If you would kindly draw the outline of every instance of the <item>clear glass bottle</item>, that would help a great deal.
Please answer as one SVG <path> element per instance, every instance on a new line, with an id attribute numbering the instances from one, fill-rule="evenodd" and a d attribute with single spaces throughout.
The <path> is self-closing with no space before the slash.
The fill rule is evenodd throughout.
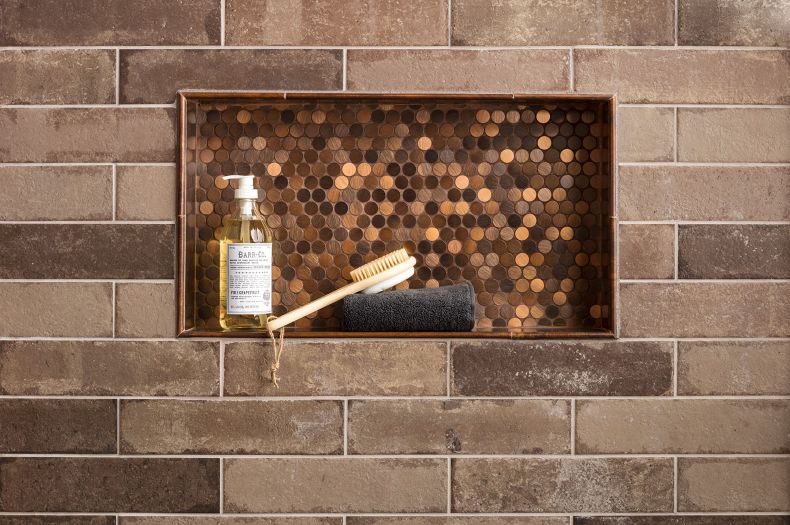
<path id="1" fill-rule="evenodd" d="M 267 318 L 272 312 L 271 300 L 272 294 L 273 235 L 264 218 L 260 213 L 256 204 L 258 192 L 253 186 L 253 176 L 230 175 L 225 179 L 239 179 L 239 186 L 235 192 L 236 206 L 232 214 L 225 219 L 225 224 L 220 240 L 220 312 L 219 321 L 223 329 L 231 331 L 243 330 L 262 331 L 267 329 Z"/>

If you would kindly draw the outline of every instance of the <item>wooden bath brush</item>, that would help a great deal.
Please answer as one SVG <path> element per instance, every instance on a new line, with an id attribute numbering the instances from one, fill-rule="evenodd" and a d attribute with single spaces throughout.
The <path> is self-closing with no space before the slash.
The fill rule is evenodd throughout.
<path id="1" fill-rule="evenodd" d="M 308 315 L 334 303 L 351 294 L 360 292 L 365 293 L 377 293 L 392 287 L 404 281 L 413 275 L 416 259 L 408 254 L 404 248 L 389 253 L 351 271 L 352 282 L 322 297 L 295 309 L 279 317 L 272 315 L 267 318 L 267 325 L 274 352 L 273 361 L 271 368 L 271 378 L 274 385 L 278 386 L 277 373 L 284 342 L 284 327 Z M 279 329 L 279 337 L 275 338 L 274 332 Z"/>

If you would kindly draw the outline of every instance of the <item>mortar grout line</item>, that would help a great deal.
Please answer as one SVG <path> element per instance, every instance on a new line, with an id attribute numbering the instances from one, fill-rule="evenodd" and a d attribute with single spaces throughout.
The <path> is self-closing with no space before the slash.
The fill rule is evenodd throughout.
<path id="1" fill-rule="evenodd" d="M 447 459 L 447 514 L 452 514 L 452 460 L 449 456 Z"/>
<path id="2" fill-rule="evenodd" d="M 348 457 L 348 413 L 349 403 L 348 399 L 343 399 L 343 417 L 344 415 L 343 424 L 343 455 Z"/>
<path id="3" fill-rule="evenodd" d="M 575 446 L 575 439 L 576 417 L 576 399 L 572 398 L 570 401 L 570 455 L 576 455 Z"/>
<path id="4" fill-rule="evenodd" d="M 673 346 L 673 397 L 678 397 L 678 342 L 679 341 L 675 340 Z"/>
<path id="5" fill-rule="evenodd" d="M 193 454 L 156 454 L 152 453 L 138 454 L 127 453 L 123 454 L 105 453 L 91 454 L 43 453 L 39 454 L 23 453 L 3 453 L 2 458 L 59 458 L 102 459 L 120 458 L 125 459 L 193 459 L 276 460 L 307 461 L 311 460 L 334 461 L 379 460 L 434 460 L 438 464 L 442 460 L 457 459 L 461 461 L 483 459 L 512 460 L 592 460 L 627 459 L 631 458 L 661 460 L 671 460 L 676 457 L 687 459 L 723 459 L 744 460 L 771 459 L 788 460 L 788 453 L 681 453 L 648 453 L 570 454 L 566 453 L 548 454 L 374 454 L 352 454 L 347 456 L 327 454 L 241 454 L 215 453 Z"/>
<path id="6" fill-rule="evenodd" d="M 790 104 L 699 103 L 630 103 L 620 102 L 617 107 L 624 108 L 669 108 L 692 109 L 746 109 L 753 110 L 790 109 Z M 30 110 L 41 109 L 177 109 L 177 104 L 172 103 L 94 104 L 0 104 L 0 109 Z M 446 89 L 442 90 L 417 90 L 409 91 L 410 94 L 461 94 L 476 95 L 473 91 L 453 89 Z M 532 91 L 519 92 L 518 94 L 547 96 L 567 94 L 567 90 L 560 89 L 546 92 Z M 323 90 L 289 90 L 285 92 L 291 94 L 320 92 L 328 94 L 337 93 L 342 93 L 343 89 L 325 89 Z M 514 90 L 493 90 L 488 94 L 512 94 Z M 355 90 L 354 93 L 365 94 L 379 94 L 381 91 Z M 258 90 L 262 93 L 282 93 L 283 90 Z M 223 90 L 232 94 L 240 90 Z M 577 93 L 581 95 L 593 95 L 598 93 Z M 347 51 L 354 48 L 342 48 Z"/>
<path id="7" fill-rule="evenodd" d="M 452 47 L 452 0 L 448 0 L 447 11 L 447 46 Z"/>
<path id="8" fill-rule="evenodd" d="M 674 5 L 674 46 L 678 46 L 679 22 L 679 4 L 678 0 L 674 0 Z"/>
<path id="9" fill-rule="evenodd" d="M 786 225 L 790 224 L 790 220 L 684 220 L 669 219 L 665 220 L 620 220 L 618 224 L 636 225 L 640 224 L 645 225 Z"/>
<path id="10" fill-rule="evenodd" d="M 225 37 L 226 9 L 225 0 L 220 0 L 220 21 L 221 25 L 220 30 L 220 47 L 225 47 Z"/>
<path id="11" fill-rule="evenodd" d="M 117 166 L 113 163 L 112 168 L 111 180 L 112 184 L 112 222 L 115 222 L 117 218 Z"/>
<path id="12" fill-rule="evenodd" d="M 219 396 L 220 398 L 224 397 L 224 385 L 225 351 L 225 347 L 226 343 L 223 339 L 218 343 L 220 344 L 219 351 Z"/>
<path id="13" fill-rule="evenodd" d="M 111 287 L 112 295 L 112 338 L 114 339 L 116 336 L 116 294 L 116 282 L 112 281 Z"/>
<path id="14" fill-rule="evenodd" d="M 0 399 L 53 400 L 67 399 L 72 400 L 89 400 L 112 399 L 156 401 L 174 401 L 191 402 L 198 401 L 238 403 L 306 401 L 364 401 L 387 402 L 418 401 L 447 401 L 447 396 L 356 396 L 352 397 L 330 396 L 223 396 L 187 396 L 173 395 L 163 396 L 141 395 L 27 395 L 3 394 Z M 674 397 L 669 395 L 624 396 L 620 395 L 598 396 L 570 395 L 542 396 L 464 396 L 460 395 L 450 398 L 457 401 L 569 401 L 573 400 L 596 401 L 623 400 L 634 401 L 669 402 L 681 400 L 690 401 L 767 401 L 790 400 L 790 395 L 679 395 Z"/>
<path id="15" fill-rule="evenodd" d="M 573 93 L 576 91 L 575 84 L 575 69 L 574 52 L 574 48 L 569 48 L 569 82 L 570 92 Z"/>
<path id="16" fill-rule="evenodd" d="M 530 50 L 565 50 L 571 47 L 580 49 L 629 50 L 707 51 L 737 52 L 744 51 L 782 52 L 790 50 L 790 46 L 739 46 L 653 45 L 614 45 L 592 44 L 568 44 L 566 45 L 531 45 L 496 46 L 486 45 L 481 46 L 467 45 L 386 45 L 378 46 L 372 45 L 346 46 L 350 49 L 361 50 L 481 50 L 487 51 Z M 189 45 L 109 45 L 98 45 L 28 46 L 0 46 L 0 51 L 75 50 L 111 50 L 115 49 L 126 50 L 242 50 L 336 50 L 341 47 L 337 45 L 221 45 L 217 44 Z"/>
<path id="17" fill-rule="evenodd" d="M 764 167 L 769 168 L 786 167 L 790 167 L 790 163 L 784 162 L 739 162 L 682 162 L 666 161 L 662 162 L 644 161 L 622 161 L 617 164 L 623 166 L 691 167 Z M 7 167 L 72 167 L 87 166 L 91 167 L 100 166 L 146 166 L 169 167 L 176 167 L 176 163 L 172 162 L 98 162 L 0 162 L 0 166 Z"/>
<path id="18" fill-rule="evenodd" d="M 115 104 L 120 106 L 120 99 L 119 95 L 120 89 L 120 49 L 116 47 L 115 52 Z"/>
<path id="19" fill-rule="evenodd" d="M 0 224 L 49 224 L 72 225 L 173 225 L 176 221 L 161 221 L 143 220 L 139 221 L 117 220 L 86 220 L 82 221 L 66 220 L 54 220 L 50 221 L 35 220 L 31 221 L 0 221 Z M 115 199 L 115 184 L 113 181 L 113 199 Z M 113 217 L 115 214 L 115 209 L 113 209 Z M 114 203 L 113 208 L 115 207 Z"/>
<path id="20" fill-rule="evenodd" d="M 220 456 L 219 461 L 219 514 L 224 514 L 224 458 Z"/>
<path id="21" fill-rule="evenodd" d="M 676 513 L 678 512 L 678 458 L 676 455 L 673 459 L 673 512 Z"/>
<path id="22" fill-rule="evenodd" d="M 345 47 L 342 51 L 342 90 L 347 91 L 348 60 L 347 55 L 348 55 L 348 51 Z"/>
<path id="23" fill-rule="evenodd" d="M 120 421 L 121 399 L 116 397 L 116 454 L 119 455 L 121 454 L 120 445 Z"/>
<path id="24" fill-rule="evenodd" d="M 673 127 L 673 159 L 674 163 L 677 163 L 679 159 L 678 148 L 678 129 L 679 127 L 678 108 L 679 107 L 675 106 L 673 120 L 674 118 Z"/>
<path id="25" fill-rule="evenodd" d="M 452 364 L 451 357 L 451 342 L 447 340 L 446 347 L 446 394 L 448 398 L 451 397 L 451 368 Z"/>
<path id="26" fill-rule="evenodd" d="M 678 267 L 679 255 L 679 224 L 675 222 L 673 232 L 673 258 L 674 256 L 673 265 L 673 276 L 674 280 L 679 280 L 679 271 Z"/>
<path id="27" fill-rule="evenodd" d="M 658 512 L 584 512 L 579 515 L 595 517 L 654 517 L 697 516 L 701 517 L 710 516 L 790 516 L 790 511 L 735 511 L 685 512 L 672 513 L 668 511 Z M 308 517 L 321 518 L 333 517 L 340 518 L 346 515 L 338 513 L 326 513 L 322 514 L 305 512 L 277 513 L 247 512 L 241 513 L 225 513 L 225 517 L 256 518 Z M 474 518 L 479 517 L 492 517 L 496 518 L 511 517 L 529 518 L 534 517 L 557 517 L 566 518 L 570 516 L 567 512 L 561 513 L 540 512 L 532 513 L 503 512 L 499 513 L 468 513 L 456 512 L 453 516 Z M 105 516 L 114 514 L 106 512 L 43 512 L 37 511 L 29 512 L 7 511 L 0 511 L 0 516 L 19 516 L 23 517 L 40 516 Z M 173 514 L 140 512 L 141 513 L 123 513 L 116 515 L 120 517 L 156 517 L 167 518 L 208 517 L 217 517 L 217 513 L 185 513 Z M 351 515 L 354 517 L 371 517 L 375 518 L 390 517 L 445 517 L 446 513 L 417 512 L 413 513 L 373 513 L 362 512 Z"/>

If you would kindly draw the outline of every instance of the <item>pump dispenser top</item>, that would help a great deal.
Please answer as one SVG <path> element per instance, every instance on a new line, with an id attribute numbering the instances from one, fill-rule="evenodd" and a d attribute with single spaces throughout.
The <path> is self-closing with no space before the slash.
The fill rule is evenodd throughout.
<path id="1" fill-rule="evenodd" d="M 257 189 L 253 187 L 254 175 L 227 175 L 222 178 L 228 180 L 238 179 L 238 186 L 235 190 L 234 195 L 234 199 L 257 199 L 259 194 Z"/>

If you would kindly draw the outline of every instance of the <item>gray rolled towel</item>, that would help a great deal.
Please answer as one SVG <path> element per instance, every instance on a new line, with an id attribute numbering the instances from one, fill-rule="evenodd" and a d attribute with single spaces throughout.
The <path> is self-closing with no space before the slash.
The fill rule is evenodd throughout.
<path id="1" fill-rule="evenodd" d="M 399 332 L 472 331 L 475 320 L 475 293 L 472 285 L 468 282 L 459 284 L 434 288 L 410 289 L 369 294 L 360 293 L 347 296 L 343 299 L 344 325 L 345 330 L 359 332 Z"/>

